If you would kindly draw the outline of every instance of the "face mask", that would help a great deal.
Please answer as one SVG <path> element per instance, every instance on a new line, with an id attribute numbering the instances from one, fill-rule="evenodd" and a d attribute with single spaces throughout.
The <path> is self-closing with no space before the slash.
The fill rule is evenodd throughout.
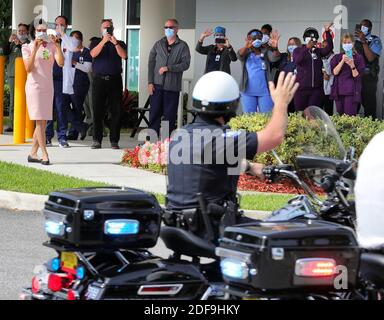
<path id="1" fill-rule="evenodd" d="M 262 44 L 267 44 L 268 43 L 270 39 L 269 35 L 265 34 L 263 35 Z"/>
<path id="2" fill-rule="evenodd" d="M 79 47 L 80 45 L 80 40 L 73 37 L 73 40 L 76 45 L 76 47 Z"/>
<path id="3" fill-rule="evenodd" d="M 343 44 L 342 46 L 344 51 L 347 53 L 351 52 L 353 49 L 353 44 L 351 43 L 346 43 L 348 44 Z"/>
<path id="4" fill-rule="evenodd" d="M 256 39 L 252 44 L 254 48 L 260 48 L 262 45 L 262 40 L 258 39 Z"/>
<path id="5" fill-rule="evenodd" d="M 165 35 L 167 38 L 171 38 L 175 35 L 175 31 L 174 29 L 170 29 L 168 28 L 166 29 L 165 30 Z"/>
<path id="6" fill-rule="evenodd" d="M 307 36 L 304 40 L 305 44 L 309 44 L 311 42 L 312 38 L 308 37 Z"/>
<path id="7" fill-rule="evenodd" d="M 363 33 L 363 34 L 367 36 L 369 33 L 369 28 L 365 26 L 362 26 L 361 30 Z"/>
<path id="8" fill-rule="evenodd" d="M 288 46 L 288 52 L 292 54 L 293 54 L 294 50 L 299 46 L 296 45 L 292 45 Z"/>
<path id="9" fill-rule="evenodd" d="M 24 34 L 25 35 L 19 35 L 18 33 L 17 37 L 21 42 L 25 42 L 28 38 L 28 35 Z"/>

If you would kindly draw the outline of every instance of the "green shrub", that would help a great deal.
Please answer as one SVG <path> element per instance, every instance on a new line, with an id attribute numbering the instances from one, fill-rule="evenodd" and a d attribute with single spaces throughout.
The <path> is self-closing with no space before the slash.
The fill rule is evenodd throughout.
<path id="1" fill-rule="evenodd" d="M 286 137 L 283 143 L 276 151 L 279 156 L 284 163 L 293 164 L 297 156 L 309 151 L 312 153 L 323 156 L 340 158 L 341 156 L 339 147 L 334 139 L 325 139 L 316 123 L 310 123 L 300 114 L 292 114 L 289 118 L 289 124 Z M 332 119 L 338 132 L 339 132 L 343 145 L 347 148 L 352 147 L 356 148 L 356 156 L 359 158 L 367 145 L 374 136 L 384 130 L 384 121 L 374 121 L 370 118 L 366 118 L 342 116 L 333 116 Z M 262 130 L 267 124 L 271 115 L 255 114 L 237 117 L 231 121 L 230 125 L 233 130 L 238 130 L 242 129 L 251 132 L 257 132 Z M 268 165 L 276 164 L 276 160 L 271 152 L 256 156 L 255 161 Z"/>

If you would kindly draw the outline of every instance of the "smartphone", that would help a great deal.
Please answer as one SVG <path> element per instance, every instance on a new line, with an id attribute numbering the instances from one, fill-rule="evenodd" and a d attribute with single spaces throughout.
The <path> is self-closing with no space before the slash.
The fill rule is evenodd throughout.
<path id="1" fill-rule="evenodd" d="M 352 50 L 346 53 L 349 59 L 353 59 L 353 51 Z"/>
<path id="2" fill-rule="evenodd" d="M 361 31 L 362 25 L 360 24 L 356 24 L 355 30 L 357 31 Z"/>
<path id="3" fill-rule="evenodd" d="M 56 24 L 51 22 L 50 22 L 48 23 L 47 24 L 47 29 L 52 30 L 56 30 Z"/>
<path id="4" fill-rule="evenodd" d="M 107 33 L 111 35 L 112 36 L 114 31 L 114 27 L 112 26 L 107 28 Z"/>

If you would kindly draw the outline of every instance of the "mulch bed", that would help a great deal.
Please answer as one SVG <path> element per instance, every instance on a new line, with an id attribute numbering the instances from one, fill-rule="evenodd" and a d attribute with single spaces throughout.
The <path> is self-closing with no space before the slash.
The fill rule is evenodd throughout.
<path id="1" fill-rule="evenodd" d="M 304 191 L 295 184 L 289 179 L 285 179 L 277 183 L 272 184 L 267 182 L 263 182 L 254 177 L 246 175 L 241 175 L 239 182 L 239 188 L 241 191 L 245 191 L 265 193 L 288 194 L 304 194 Z M 317 193 L 321 195 L 325 193 L 322 190 L 306 179 L 303 180 Z"/>

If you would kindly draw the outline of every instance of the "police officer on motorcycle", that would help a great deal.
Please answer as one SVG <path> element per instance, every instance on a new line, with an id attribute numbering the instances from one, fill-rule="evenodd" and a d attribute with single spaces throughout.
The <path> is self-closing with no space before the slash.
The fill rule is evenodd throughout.
<path id="1" fill-rule="evenodd" d="M 202 77 L 196 85 L 193 94 L 194 109 L 198 116 L 194 123 L 186 126 L 173 135 L 170 144 L 168 172 L 167 213 L 165 221 L 170 225 L 186 229 L 207 240 L 217 239 L 220 228 L 239 223 L 241 219 L 237 195 L 237 187 L 240 175 L 244 172 L 263 179 L 263 165 L 247 162 L 255 159 L 255 155 L 270 151 L 281 144 L 285 136 L 288 124 L 288 106 L 299 86 L 294 75 L 281 73 L 276 86 L 271 82 L 269 86 L 274 103 L 272 118 L 264 129 L 257 133 L 251 133 L 243 131 L 231 131 L 227 125 L 232 118 L 236 116 L 240 99 L 239 86 L 233 77 L 223 72 L 211 72 Z M 207 219 L 208 215 L 213 222 L 211 227 Z"/>

